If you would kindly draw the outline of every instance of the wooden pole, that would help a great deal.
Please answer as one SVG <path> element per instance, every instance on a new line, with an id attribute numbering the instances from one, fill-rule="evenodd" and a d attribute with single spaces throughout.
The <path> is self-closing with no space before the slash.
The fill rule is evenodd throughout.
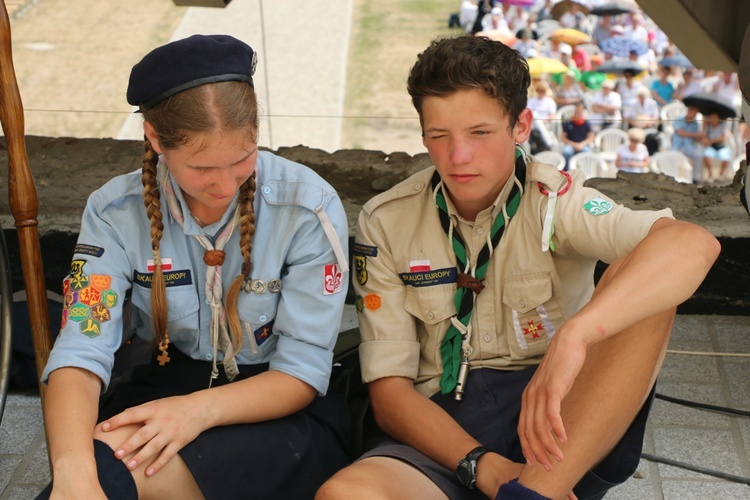
<path id="1" fill-rule="evenodd" d="M 0 118 L 7 143 L 9 159 L 9 203 L 18 233 L 21 261 L 27 297 L 27 303 L 41 398 L 44 403 L 45 386 L 41 382 L 41 374 L 47 362 L 51 348 L 49 314 L 38 231 L 38 200 L 25 145 L 23 108 L 13 64 L 9 15 L 3 0 L 0 4 Z"/>

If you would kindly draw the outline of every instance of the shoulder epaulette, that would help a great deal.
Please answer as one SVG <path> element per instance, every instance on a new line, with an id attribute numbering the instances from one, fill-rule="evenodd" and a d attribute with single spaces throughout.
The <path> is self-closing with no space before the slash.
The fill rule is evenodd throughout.
<path id="1" fill-rule="evenodd" d="M 425 189 L 429 189 L 430 181 L 434 171 L 434 167 L 430 167 L 415 174 L 384 192 L 377 195 L 367 202 L 363 207 L 363 211 L 369 215 L 377 208 L 393 201 L 421 194 Z"/>

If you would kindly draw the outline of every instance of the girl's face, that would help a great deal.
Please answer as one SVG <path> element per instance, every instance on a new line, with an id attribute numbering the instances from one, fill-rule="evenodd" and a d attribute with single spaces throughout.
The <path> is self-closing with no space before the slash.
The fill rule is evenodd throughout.
<path id="1" fill-rule="evenodd" d="M 173 149 L 165 149 L 160 146 L 155 130 L 149 122 L 144 122 L 144 128 L 148 139 L 157 153 L 162 155 L 168 169 L 181 189 L 190 210 L 200 216 L 220 218 L 241 186 L 255 170 L 258 150 L 257 145 L 252 139 L 253 135 L 250 130 L 227 131 L 215 131 L 191 135 L 185 144 Z"/>

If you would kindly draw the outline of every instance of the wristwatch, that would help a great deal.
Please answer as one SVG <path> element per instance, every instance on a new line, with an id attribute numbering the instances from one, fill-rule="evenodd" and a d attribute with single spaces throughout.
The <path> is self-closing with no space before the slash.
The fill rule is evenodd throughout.
<path id="1" fill-rule="evenodd" d="M 490 450 L 482 446 L 478 446 L 470 451 L 465 457 L 458 462 L 456 469 L 456 477 L 463 485 L 470 489 L 474 489 L 477 478 L 477 462 L 479 457 Z"/>

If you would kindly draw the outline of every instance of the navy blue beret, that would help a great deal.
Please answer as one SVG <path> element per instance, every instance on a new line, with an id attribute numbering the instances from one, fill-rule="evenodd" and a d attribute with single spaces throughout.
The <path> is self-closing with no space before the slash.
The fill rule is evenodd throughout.
<path id="1" fill-rule="evenodd" d="M 243 81 L 253 85 L 252 79 L 257 61 L 257 55 L 249 45 L 228 35 L 195 35 L 169 43 L 153 50 L 132 68 L 127 91 L 128 104 L 150 108 L 169 97 L 184 90 L 204 84 L 226 81 Z"/>

